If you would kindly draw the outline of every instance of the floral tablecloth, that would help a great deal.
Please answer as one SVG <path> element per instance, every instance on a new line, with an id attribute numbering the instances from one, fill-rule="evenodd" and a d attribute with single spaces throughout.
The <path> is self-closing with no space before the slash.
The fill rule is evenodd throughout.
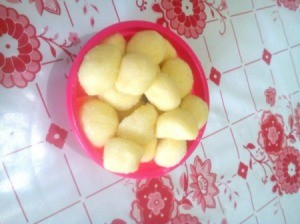
<path id="1" fill-rule="evenodd" d="M 37 223 L 105 223 L 109 224 L 140 223 L 293 223 L 300 222 L 300 78 L 300 13 L 299 0 L 213 0 L 175 1 L 126 0 L 1 0 L 0 7 L 0 223 L 6 224 Z M 128 20 L 147 20 L 167 27 L 186 41 L 193 49 L 203 65 L 210 91 L 210 113 L 203 139 L 193 154 L 184 164 L 168 174 L 158 178 L 138 180 L 126 179 L 112 174 L 99 167 L 84 154 L 75 139 L 67 121 L 65 101 L 66 82 L 71 64 L 80 49 L 92 35 L 109 25 Z"/>

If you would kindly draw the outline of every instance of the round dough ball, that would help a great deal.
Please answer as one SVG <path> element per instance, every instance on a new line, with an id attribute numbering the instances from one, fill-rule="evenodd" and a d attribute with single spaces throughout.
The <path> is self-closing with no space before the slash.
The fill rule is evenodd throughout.
<path id="1" fill-rule="evenodd" d="M 193 83 L 194 82 L 193 78 L 193 74 L 191 69 L 187 63 L 181 59 L 179 58 L 170 58 L 163 64 L 162 68 L 162 72 L 166 73 L 167 74 L 173 79 L 176 84 L 181 96 L 181 98 L 185 97 L 192 89 Z"/>
<path id="2" fill-rule="evenodd" d="M 175 108 L 180 104 L 181 98 L 179 91 L 174 81 L 167 75 L 163 73 L 160 73 L 149 88 L 145 93 L 146 96 L 148 100 L 160 110 L 162 111 L 166 111 L 171 110 Z"/>
<path id="3" fill-rule="evenodd" d="M 108 104 L 97 99 L 89 99 L 82 104 L 79 111 L 80 121 L 84 132 L 91 143 L 96 147 L 102 147 L 108 139 L 114 136 L 117 130 L 119 123 L 118 119 L 118 115 L 115 109 Z"/>
<path id="4" fill-rule="evenodd" d="M 119 65 L 121 61 L 122 54 L 120 50 L 116 46 L 108 44 L 101 44 L 91 49 L 85 56 L 81 65 L 80 66 L 78 74 L 79 82 L 80 84 L 88 95 L 98 95 L 105 90 L 111 88 L 115 82 L 117 77 L 118 69 Z"/>
<path id="5" fill-rule="evenodd" d="M 121 33 L 117 33 L 113 35 L 108 37 L 105 39 L 104 39 L 102 43 L 109 44 L 113 45 L 117 47 L 121 50 L 122 54 L 123 55 L 124 55 L 126 47 L 126 41 L 123 36 L 123 35 L 119 34 Z"/>
<path id="6" fill-rule="evenodd" d="M 171 167 L 177 165 L 185 155 L 187 150 L 186 143 L 187 142 L 183 140 L 165 139 L 161 139 L 158 143 L 155 157 L 154 159 L 156 163 L 160 166 L 165 167 Z"/>
<path id="7" fill-rule="evenodd" d="M 181 104 L 180 106 L 181 108 L 186 110 L 196 119 L 198 126 L 199 130 L 205 124 L 208 118 L 208 104 L 199 97 L 194 95 L 188 95 L 183 99 Z"/>
<path id="8" fill-rule="evenodd" d="M 123 173 L 127 174 L 128 173 L 134 172 L 138 169 L 141 158 L 144 152 L 143 148 L 139 145 L 132 141 L 127 139 L 115 137 L 109 140 L 108 141 L 105 145 L 104 150 L 104 156 L 103 158 L 104 162 L 103 164 L 105 169 L 106 169 L 113 172 Z"/>
<path id="9" fill-rule="evenodd" d="M 141 31 L 132 36 L 127 45 L 126 51 L 130 53 L 130 52 L 134 52 L 143 54 L 148 55 L 155 64 L 157 64 L 161 63 L 165 56 L 166 47 L 165 45 L 165 41 L 164 39 L 158 32 L 150 30 L 145 30 L 147 31 Z"/>
<path id="10" fill-rule="evenodd" d="M 120 111 L 125 111 L 130 109 L 138 103 L 141 97 L 142 96 L 138 96 L 126 94 L 119 91 L 114 87 L 103 92 L 99 97 L 111 105 L 116 109 Z"/>
<path id="11" fill-rule="evenodd" d="M 115 85 L 118 91 L 128 94 L 133 95 L 142 95 L 149 87 L 151 85 L 157 74 L 157 66 L 145 55 L 137 53 L 129 53 L 124 55 L 121 61 L 121 65 L 120 65 L 118 77 Z"/>
<path id="12" fill-rule="evenodd" d="M 164 61 L 168 60 L 168 59 L 177 57 L 177 52 L 176 50 L 169 41 L 165 39 L 165 44 L 166 50 L 165 54 Z"/>

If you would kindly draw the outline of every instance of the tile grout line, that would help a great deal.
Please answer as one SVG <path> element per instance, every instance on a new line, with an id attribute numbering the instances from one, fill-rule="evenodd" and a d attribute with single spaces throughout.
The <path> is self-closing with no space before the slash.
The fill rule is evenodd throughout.
<path id="1" fill-rule="evenodd" d="M 92 221 L 89 213 L 84 202 L 82 202 L 82 204 L 86 213 L 89 220 L 90 224 L 94 224 L 93 223 Z"/>
<path id="2" fill-rule="evenodd" d="M 7 177 L 9 181 L 13 191 L 18 203 L 25 218 L 27 223 L 29 222 L 28 218 L 23 207 L 15 189 L 12 182 L 7 170 L 6 166 L 5 165 L 3 161 L 2 164 Z"/>
<path id="3" fill-rule="evenodd" d="M 35 222 L 33 223 L 35 224 L 39 223 L 49 218 L 54 216 L 55 215 L 59 214 L 59 213 L 64 211 L 65 210 L 66 210 L 71 207 L 81 202 L 79 200 L 75 202 L 55 212 L 47 216 L 42 219 Z"/>
<path id="4" fill-rule="evenodd" d="M 65 1 L 64 0 L 64 4 L 68 17 L 70 22 L 72 26 L 73 28 L 74 26 L 74 24 L 71 17 L 67 6 Z"/>
<path id="5" fill-rule="evenodd" d="M 230 123 L 227 111 L 225 105 L 222 93 L 221 89 L 220 91 L 220 95 L 222 103 L 223 108 L 226 116 L 227 122 Z"/>
<path id="6" fill-rule="evenodd" d="M 124 180 L 126 178 L 123 178 L 119 179 L 119 180 L 108 185 L 102 188 L 91 194 L 87 196 L 86 195 L 86 199 L 87 199 L 99 193 L 112 186 Z"/>
<path id="7" fill-rule="evenodd" d="M 38 92 L 43 104 L 47 114 L 50 119 L 50 114 L 47 107 L 43 97 L 40 89 L 38 84 L 36 82 L 36 85 Z"/>
<path id="8" fill-rule="evenodd" d="M 41 142 L 38 142 L 34 144 L 32 144 L 28 146 L 21 148 L 7 154 L 3 155 L 3 157 L 9 156 L 16 153 L 32 147 L 40 144 L 44 142 L 43 141 L 39 141 Z"/>
<path id="9" fill-rule="evenodd" d="M 113 7 L 117 17 L 118 21 L 120 22 L 120 20 L 116 7 L 114 0 L 112 0 Z"/>
<path id="10" fill-rule="evenodd" d="M 240 155 L 239 151 L 235 138 L 231 127 L 229 128 L 230 130 L 231 136 L 234 142 L 234 143 L 238 157 L 239 161 L 240 159 Z"/>
<path id="11" fill-rule="evenodd" d="M 41 63 L 41 65 L 45 65 L 55 63 L 61 61 L 63 61 L 63 58 L 59 58 L 61 59 L 51 60 L 53 61 L 48 61 Z"/>
<path id="12" fill-rule="evenodd" d="M 64 154 L 65 161 L 67 165 L 72 178 L 73 182 L 74 183 L 77 190 L 78 195 L 81 197 L 81 192 L 80 191 L 77 183 L 71 168 L 66 155 Z"/>
<path id="13" fill-rule="evenodd" d="M 249 81 L 245 67 L 243 68 L 244 72 L 244 73 L 246 80 L 249 91 L 254 105 L 255 111 L 257 111 L 257 106 L 255 102 L 253 94 L 251 89 L 251 85 L 250 85 Z"/>

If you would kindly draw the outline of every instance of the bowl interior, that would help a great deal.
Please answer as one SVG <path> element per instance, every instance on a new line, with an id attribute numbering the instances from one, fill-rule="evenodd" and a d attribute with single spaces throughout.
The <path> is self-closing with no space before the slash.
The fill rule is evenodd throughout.
<path id="1" fill-rule="evenodd" d="M 122 34 L 127 41 L 134 34 L 139 31 L 146 30 L 154 30 L 158 32 L 172 44 L 177 51 L 179 57 L 186 61 L 190 66 L 192 70 L 194 78 L 192 93 L 200 97 L 209 104 L 209 95 L 207 83 L 205 75 L 201 65 L 197 57 L 188 45 L 179 37 L 168 29 L 153 23 L 141 21 L 129 21 L 127 22 L 122 22 L 111 26 L 99 32 L 88 41 L 83 47 L 77 56 L 71 68 L 68 79 L 67 94 L 67 111 L 72 130 L 83 149 L 96 163 L 103 167 L 103 149 L 94 147 L 87 139 L 81 127 L 78 114 L 79 108 L 82 103 L 88 97 L 78 82 L 78 78 L 77 74 L 85 54 L 93 47 L 101 43 L 102 40 L 111 35 L 117 33 Z M 188 148 L 187 153 L 180 163 L 173 167 L 167 168 L 161 167 L 155 164 L 153 161 L 148 163 L 141 163 L 138 171 L 128 174 L 117 174 L 121 176 L 132 178 L 148 178 L 162 175 L 174 169 L 186 160 L 196 148 L 202 136 L 205 129 L 205 125 L 199 132 L 197 138 L 193 141 L 188 141 Z"/>

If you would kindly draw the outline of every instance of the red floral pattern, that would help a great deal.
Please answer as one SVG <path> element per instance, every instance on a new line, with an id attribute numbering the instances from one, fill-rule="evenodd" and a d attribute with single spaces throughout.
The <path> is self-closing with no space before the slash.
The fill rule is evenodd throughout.
<path id="1" fill-rule="evenodd" d="M 203 0 L 187 1 L 178 0 L 176 1 L 166 0 L 162 0 L 161 4 L 162 8 L 166 11 L 166 17 L 170 22 L 170 26 L 177 31 L 179 35 L 183 35 L 188 38 L 192 37 L 193 38 L 197 38 L 203 31 L 205 27 L 205 22 L 207 17 L 205 11 L 205 6 Z"/>
<path id="2" fill-rule="evenodd" d="M 269 89 L 266 89 L 264 93 L 265 93 L 266 103 L 270 105 L 270 106 L 274 106 L 275 105 L 276 95 L 276 89 L 271 87 L 267 88 Z"/>
<path id="3" fill-rule="evenodd" d="M 37 72 L 39 71 L 41 67 L 40 63 L 42 59 L 42 56 L 38 49 L 40 45 L 40 43 L 36 36 L 36 31 L 35 26 L 31 25 L 27 17 L 19 14 L 16 10 L 0 5 L 0 79 L 0 84 L 7 88 L 15 86 L 22 88 L 27 86 L 28 82 L 34 80 Z"/>
<path id="4" fill-rule="evenodd" d="M 269 154 L 275 154 L 281 151 L 285 140 L 284 127 L 283 117 L 281 115 L 277 114 L 273 114 L 269 111 L 264 111 L 261 120 L 261 129 L 259 133 L 258 142 L 261 147 Z"/>
<path id="5" fill-rule="evenodd" d="M 192 216 L 189 214 L 181 214 L 177 216 L 170 221 L 171 224 L 201 224 L 201 222 L 199 221 L 197 217 L 193 216 Z"/>
<path id="6" fill-rule="evenodd" d="M 206 162 L 202 162 L 200 158 L 196 157 L 193 165 L 190 165 L 191 172 L 190 176 L 192 180 L 192 182 L 189 186 L 194 189 L 193 195 L 193 199 L 197 199 L 197 203 L 202 205 L 201 206 L 203 211 L 205 211 L 207 207 L 208 208 L 214 208 L 216 207 L 216 203 L 214 197 L 215 196 L 219 193 L 219 191 L 215 184 L 216 180 L 216 174 L 210 172 L 211 170 L 211 161 L 209 160 L 204 161 Z"/>
<path id="7" fill-rule="evenodd" d="M 68 132 L 65 130 L 54 124 L 51 124 L 46 137 L 46 141 L 54 145 L 59 148 L 63 148 Z"/>
<path id="8" fill-rule="evenodd" d="M 170 177 L 164 177 L 144 180 L 137 182 L 136 199 L 132 204 L 131 217 L 138 223 L 167 223 L 176 213 L 176 207 L 173 192 L 173 186 Z"/>
<path id="9" fill-rule="evenodd" d="M 79 44 L 81 42 L 79 37 L 77 33 L 71 32 L 69 34 L 68 40 L 75 46 Z"/>
<path id="10" fill-rule="evenodd" d="M 296 11 L 297 10 L 299 6 L 300 0 L 277 0 L 277 4 L 280 6 L 283 5 L 284 7 L 289 9 L 290 10 Z"/>
<path id="11" fill-rule="evenodd" d="M 296 131 L 296 135 L 299 139 L 300 137 L 300 103 L 298 103 L 294 111 L 294 124 L 293 124 L 295 128 Z"/>
<path id="12" fill-rule="evenodd" d="M 289 146 L 288 146 L 283 149 L 281 153 L 278 157 L 276 164 L 276 172 L 275 174 L 277 178 L 280 189 L 288 194 L 297 193 L 299 188 L 300 188 L 300 154 L 298 150 L 293 147 Z"/>

